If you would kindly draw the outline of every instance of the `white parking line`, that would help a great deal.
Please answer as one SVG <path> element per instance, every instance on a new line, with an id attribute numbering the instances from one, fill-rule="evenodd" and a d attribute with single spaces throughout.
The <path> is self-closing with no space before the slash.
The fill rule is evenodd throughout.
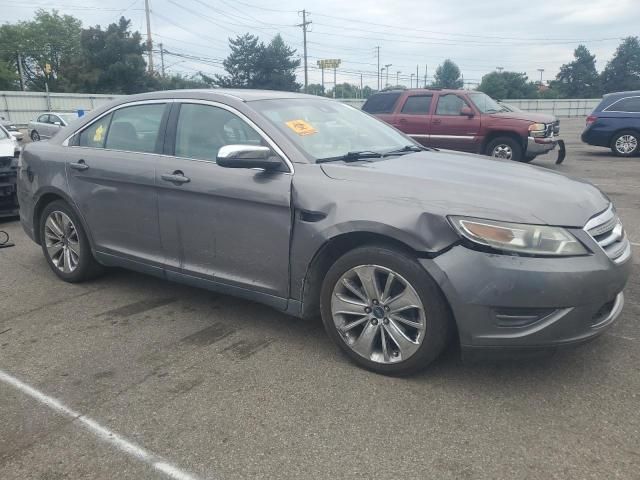
<path id="1" fill-rule="evenodd" d="M 102 441 L 111 445 L 123 452 L 175 480 L 198 480 L 196 477 L 171 464 L 165 459 L 144 449 L 112 431 L 102 426 L 92 419 L 66 406 L 58 400 L 43 393 L 5 372 L 0 369 L 0 381 L 20 391 L 57 412 L 70 418 L 75 422 L 79 422 L 89 431 Z"/>
<path id="2" fill-rule="evenodd" d="M 636 246 L 640 246 L 640 243 L 632 242 L 630 242 L 631 245 Z"/>

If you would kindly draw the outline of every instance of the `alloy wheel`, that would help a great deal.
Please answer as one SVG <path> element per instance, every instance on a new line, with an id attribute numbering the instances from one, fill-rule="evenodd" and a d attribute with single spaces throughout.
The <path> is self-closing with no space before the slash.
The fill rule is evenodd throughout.
<path id="1" fill-rule="evenodd" d="M 48 216 L 45 222 L 44 231 L 44 238 L 46 250 L 49 257 L 57 269 L 65 273 L 72 273 L 78 267 L 81 249 L 77 230 L 73 222 L 68 215 L 60 211 L 53 211 Z"/>
<path id="2" fill-rule="evenodd" d="M 342 275 L 334 287 L 331 298 L 331 312 L 334 323 L 340 336 L 347 346 L 359 355 L 374 362 L 385 364 L 401 362 L 409 358 L 417 351 L 425 337 L 426 323 L 425 311 L 419 296 L 410 283 L 397 273 L 385 267 L 374 265 L 363 265 L 352 268 Z"/>
<path id="3" fill-rule="evenodd" d="M 636 150 L 638 146 L 638 142 L 637 138 L 632 135 L 626 134 L 620 136 L 615 143 L 615 148 L 617 152 L 624 155 L 628 155 Z"/>
<path id="4" fill-rule="evenodd" d="M 501 158 L 506 159 L 511 159 L 513 155 L 513 151 L 511 147 L 509 145 L 505 144 L 499 144 L 494 147 L 492 154 L 493 157 Z"/>

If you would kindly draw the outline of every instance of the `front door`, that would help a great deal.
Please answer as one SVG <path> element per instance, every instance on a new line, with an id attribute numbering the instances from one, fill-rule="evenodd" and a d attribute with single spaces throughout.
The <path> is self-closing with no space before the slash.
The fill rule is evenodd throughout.
<path id="1" fill-rule="evenodd" d="M 160 265 L 163 259 L 158 222 L 157 194 L 155 186 L 155 161 L 161 145 L 163 118 L 167 106 L 163 102 L 121 108 L 99 119 L 80 132 L 72 141 L 76 146 L 70 148 L 66 167 L 71 196 L 87 223 L 96 248 L 99 252 Z"/>
<path id="2" fill-rule="evenodd" d="M 288 298 L 289 260 L 289 246 L 292 218 L 290 205 L 291 187 L 291 173 L 267 172 L 257 169 L 236 169 L 220 167 L 216 162 L 217 153 L 221 146 L 233 144 L 268 145 L 265 139 L 242 117 L 223 106 L 186 102 L 174 105 L 169 127 L 171 131 L 167 138 L 176 138 L 172 145 L 167 147 L 174 156 L 165 156 L 158 159 L 157 176 L 160 227 L 167 268 L 189 276 L 247 289 L 282 298 Z M 171 126 L 175 124 L 175 136 Z"/>
<path id="3" fill-rule="evenodd" d="M 441 148 L 471 152 L 477 152 L 481 122 L 479 113 L 459 95 L 452 93 L 440 94 L 434 115 L 431 118 L 430 137 L 429 141 L 431 146 Z M 464 115 L 463 110 L 465 106 L 474 116 Z"/>

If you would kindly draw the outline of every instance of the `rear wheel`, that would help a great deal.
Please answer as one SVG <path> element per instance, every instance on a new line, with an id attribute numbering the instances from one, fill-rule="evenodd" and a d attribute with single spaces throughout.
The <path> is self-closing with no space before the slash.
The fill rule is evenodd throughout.
<path id="1" fill-rule="evenodd" d="M 629 130 L 617 133 L 612 140 L 611 145 L 611 150 L 616 156 L 625 157 L 630 157 L 638 154 L 640 145 L 640 137 L 637 132 Z"/>
<path id="2" fill-rule="evenodd" d="M 65 281 L 73 283 L 81 282 L 93 278 L 103 272 L 103 268 L 94 258 L 85 232 L 75 213 L 66 202 L 59 200 L 46 205 L 40 218 L 40 235 L 42 250 L 51 268 L 58 277 Z"/>
<path id="3" fill-rule="evenodd" d="M 509 160 L 520 161 L 524 160 L 522 148 L 516 140 L 510 137 L 498 137 L 489 142 L 486 149 L 486 154 L 493 157 Z"/>
<path id="4" fill-rule="evenodd" d="M 35 142 L 40 140 L 40 136 L 38 132 L 35 130 L 34 129 L 31 133 L 30 138 L 31 136 L 31 140 Z"/>
<path id="5" fill-rule="evenodd" d="M 423 369 L 443 351 L 452 329 L 452 320 L 445 300 L 437 285 L 415 259 L 400 251 L 393 250 L 387 247 L 368 246 L 352 250 L 339 258 L 329 270 L 324 280 L 321 295 L 321 312 L 324 325 L 329 335 L 354 362 L 363 367 L 379 373 L 393 375 L 405 375 Z"/>

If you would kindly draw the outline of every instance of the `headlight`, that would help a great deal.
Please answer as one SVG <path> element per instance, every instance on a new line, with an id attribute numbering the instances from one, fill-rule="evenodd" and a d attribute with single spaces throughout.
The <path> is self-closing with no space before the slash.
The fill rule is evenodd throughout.
<path id="1" fill-rule="evenodd" d="M 497 222 L 489 220 L 461 217 L 450 217 L 450 221 L 459 234 L 468 240 L 476 244 L 500 250 L 531 255 L 568 256 L 583 255 L 588 253 L 585 247 L 569 232 L 565 228 L 547 226 Z"/>
<path id="2" fill-rule="evenodd" d="M 542 123 L 534 123 L 530 125 L 529 125 L 528 129 L 530 136 L 535 137 L 544 137 L 546 134 L 546 124 Z"/>

